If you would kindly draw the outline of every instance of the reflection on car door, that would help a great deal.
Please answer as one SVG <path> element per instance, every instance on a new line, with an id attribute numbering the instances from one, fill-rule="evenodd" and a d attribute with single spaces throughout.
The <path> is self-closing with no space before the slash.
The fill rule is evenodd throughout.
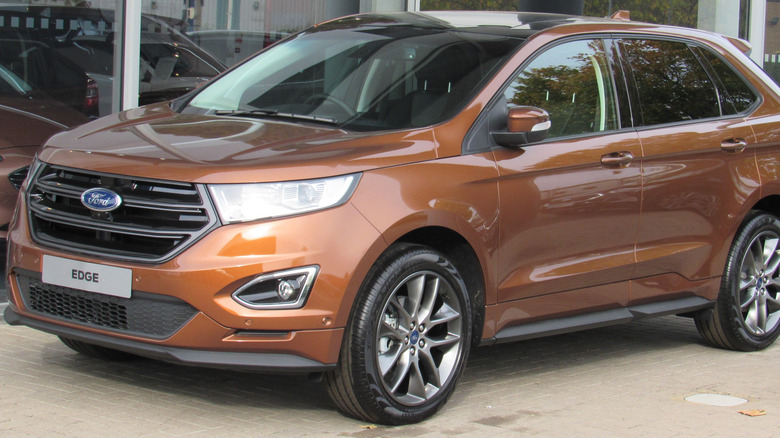
<path id="1" fill-rule="evenodd" d="M 601 39 L 571 41 L 557 45 L 545 51 L 524 68 L 504 93 L 508 104 L 535 106 L 546 110 L 550 114 L 551 126 L 547 141 L 514 149 L 497 149 L 494 154 L 500 172 L 501 234 L 498 302 L 535 298 L 516 302 L 506 311 L 520 312 L 529 322 L 540 317 L 558 316 L 625 305 L 628 298 L 628 284 L 634 268 L 634 244 L 639 221 L 641 180 L 640 165 L 641 151 L 635 131 L 620 131 L 613 76 Z"/>

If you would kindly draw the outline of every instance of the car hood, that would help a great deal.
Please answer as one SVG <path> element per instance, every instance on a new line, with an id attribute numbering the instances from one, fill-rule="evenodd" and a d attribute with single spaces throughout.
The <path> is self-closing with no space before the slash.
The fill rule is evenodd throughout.
<path id="1" fill-rule="evenodd" d="M 62 130 L 85 123 L 89 120 L 86 116 L 64 104 L 50 98 L 38 91 L 33 91 L 29 97 L 15 96 L 4 96 L 0 97 L 0 106 L 6 111 L 10 111 L 52 126 L 53 127 Z"/>
<path id="2" fill-rule="evenodd" d="M 385 133 L 353 133 L 334 128 L 278 119 L 191 115 L 175 113 L 168 104 L 156 104 L 109 116 L 52 137 L 39 156 L 46 163 L 107 173 L 159 179 L 206 183 L 267 182 L 316 178 L 357 172 L 436 158 L 437 152 L 433 133 L 430 129 Z"/>
<path id="3" fill-rule="evenodd" d="M 38 148 L 52 135 L 76 125 L 82 124 L 88 121 L 86 116 L 60 103 L 35 93 L 27 97 L 4 96 L 0 97 L 0 149 L 13 148 Z M 33 156 L 32 151 L 28 155 Z"/>

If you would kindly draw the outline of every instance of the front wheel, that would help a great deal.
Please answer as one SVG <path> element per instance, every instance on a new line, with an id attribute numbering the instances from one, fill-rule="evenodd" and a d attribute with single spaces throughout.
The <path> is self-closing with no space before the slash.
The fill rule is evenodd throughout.
<path id="1" fill-rule="evenodd" d="M 750 214 L 740 228 L 730 249 L 718 299 L 715 308 L 700 312 L 695 318 L 697 328 L 705 340 L 720 348 L 745 351 L 753 351 L 765 348 L 773 343 L 780 333 L 780 221 L 773 215 L 757 211 Z"/>
<path id="2" fill-rule="evenodd" d="M 396 245 L 386 252 L 372 269 L 359 295 L 346 333 L 338 368 L 325 376 L 330 395 L 341 411 L 352 417 L 383 424 L 406 424 L 418 422 L 431 416 L 446 403 L 463 371 L 469 350 L 471 337 L 471 303 L 463 280 L 453 264 L 441 253 L 420 245 Z"/>

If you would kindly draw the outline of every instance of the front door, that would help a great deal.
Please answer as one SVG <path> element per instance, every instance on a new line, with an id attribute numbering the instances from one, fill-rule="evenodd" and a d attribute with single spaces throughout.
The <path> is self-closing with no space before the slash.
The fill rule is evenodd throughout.
<path id="1" fill-rule="evenodd" d="M 641 186 L 641 149 L 634 129 L 620 130 L 614 76 L 601 39 L 586 39 L 565 42 L 544 50 L 525 67 L 504 93 L 509 105 L 529 105 L 547 110 L 552 124 L 546 141 L 514 149 L 503 148 L 493 151 L 500 175 L 499 187 L 501 207 L 498 302 L 544 297 L 515 306 L 517 315 L 528 321 L 542 317 L 558 316 L 626 305 L 628 297 L 628 284 L 635 265 L 634 245 L 639 222 Z"/>

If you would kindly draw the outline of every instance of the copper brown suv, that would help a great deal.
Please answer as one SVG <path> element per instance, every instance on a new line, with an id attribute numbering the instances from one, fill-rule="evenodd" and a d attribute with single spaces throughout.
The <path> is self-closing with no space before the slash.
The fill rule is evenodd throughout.
<path id="1" fill-rule="evenodd" d="M 274 45 L 184 98 L 107 117 L 52 138 L 34 162 L 10 236 L 8 321 L 54 333 L 77 352 L 104 357 L 129 353 L 183 363 L 274 372 L 322 372 L 335 404 L 348 415 L 380 423 L 413 423 L 434 414 L 452 394 L 472 346 L 525 339 L 667 314 L 691 315 L 706 341 L 723 349 L 756 350 L 769 346 L 780 333 L 779 279 L 780 105 L 779 88 L 744 54 L 746 43 L 699 31 L 611 20 L 510 13 L 401 13 L 353 16 L 321 24 Z"/>

